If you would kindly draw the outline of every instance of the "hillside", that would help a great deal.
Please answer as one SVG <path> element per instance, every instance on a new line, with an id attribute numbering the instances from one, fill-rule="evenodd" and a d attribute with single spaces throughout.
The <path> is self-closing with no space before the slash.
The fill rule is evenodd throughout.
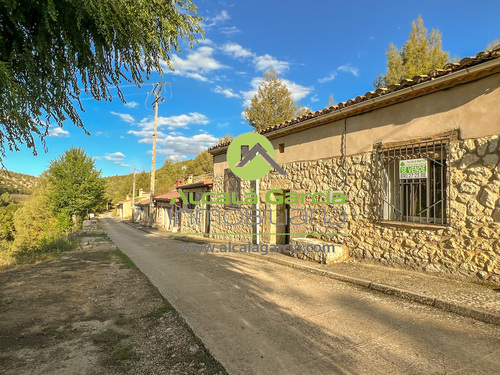
<path id="1" fill-rule="evenodd" d="M 13 194 L 30 194 L 35 184 L 36 184 L 37 178 L 33 176 L 4 170 L 0 170 L 0 194 L 7 192 Z"/>
<path id="2" fill-rule="evenodd" d="M 212 156 L 205 151 L 193 159 L 179 162 L 173 162 L 169 159 L 166 160 L 162 167 L 156 170 L 156 176 L 155 193 L 160 194 L 172 190 L 175 186 L 176 181 L 181 178 L 186 178 L 190 176 L 211 175 L 213 167 Z M 128 196 L 132 196 L 133 174 L 119 175 L 109 177 L 105 177 L 106 185 L 106 192 L 108 200 L 113 203 L 123 200 Z M 141 188 L 146 192 L 150 192 L 150 172 L 142 171 L 136 171 L 136 194 Z"/>

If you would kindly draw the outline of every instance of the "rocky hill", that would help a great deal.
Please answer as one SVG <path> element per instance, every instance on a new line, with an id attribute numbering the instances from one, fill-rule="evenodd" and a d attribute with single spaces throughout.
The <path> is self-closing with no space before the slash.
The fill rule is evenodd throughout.
<path id="1" fill-rule="evenodd" d="M 13 194 L 30 194 L 35 184 L 36 184 L 37 178 L 33 176 L 4 170 L 0 170 L 0 194 L 7 192 Z"/>

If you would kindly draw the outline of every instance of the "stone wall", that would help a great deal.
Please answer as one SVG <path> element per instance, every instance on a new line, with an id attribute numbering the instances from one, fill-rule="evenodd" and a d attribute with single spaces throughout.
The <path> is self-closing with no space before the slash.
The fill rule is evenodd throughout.
<path id="1" fill-rule="evenodd" d="M 500 144 L 498 136 L 452 141 L 450 152 L 450 192 L 451 220 L 449 226 L 442 226 L 388 223 L 381 220 L 380 183 L 381 179 L 374 152 L 370 153 L 312 161 L 285 164 L 281 166 L 287 173 L 286 177 L 272 172 L 260 180 L 260 209 L 277 209 L 264 201 L 264 194 L 270 189 L 283 189 L 295 192 L 325 192 L 329 189 L 345 192 L 346 201 L 344 205 L 322 205 L 321 208 L 335 209 L 341 207 L 347 214 L 345 226 L 322 225 L 320 213 L 315 213 L 313 223 L 291 226 L 292 239 L 305 237 L 299 233 L 325 233 L 313 236 L 325 241 L 343 244 L 349 248 L 350 256 L 360 260 L 377 262 L 387 265 L 427 271 L 442 275 L 469 277 L 500 283 Z M 252 226 L 243 224 L 236 226 L 218 225 L 212 221 L 212 231 L 232 233 L 250 233 L 254 230 Z M 310 211 L 321 207 L 308 201 L 303 204 L 294 204 L 289 208 L 300 208 Z M 214 193 L 223 191 L 223 176 L 217 175 L 214 179 Z M 272 230 L 269 220 L 260 227 L 261 233 L 268 233 Z M 237 235 L 231 240 L 251 241 L 253 236 Z M 249 191 L 251 182 L 242 181 L 242 192 Z M 263 235 L 262 242 L 273 242 L 273 236 Z M 347 236 L 332 234 L 347 231 Z"/>

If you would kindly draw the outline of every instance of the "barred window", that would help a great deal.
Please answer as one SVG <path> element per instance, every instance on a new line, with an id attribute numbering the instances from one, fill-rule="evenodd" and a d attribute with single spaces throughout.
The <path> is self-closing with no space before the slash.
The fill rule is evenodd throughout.
<path id="1" fill-rule="evenodd" d="M 449 170 L 448 166 L 450 139 L 440 139 L 393 147 L 379 149 L 379 159 L 382 163 L 382 220 L 444 225 L 449 223 Z"/>
<path id="2" fill-rule="evenodd" d="M 228 168 L 224 170 L 224 192 L 230 194 L 232 200 L 233 192 L 234 194 L 234 200 L 240 200 L 241 181 L 239 177 L 238 177 Z M 233 206 L 231 203 L 230 205 L 226 205 L 229 206 Z"/>
<path id="3" fill-rule="evenodd" d="M 196 201 L 197 196 L 196 193 L 197 192 L 188 192 L 187 196 L 190 202 Z M 188 203 L 187 208 L 190 209 L 195 209 L 196 205 L 191 203 Z"/>

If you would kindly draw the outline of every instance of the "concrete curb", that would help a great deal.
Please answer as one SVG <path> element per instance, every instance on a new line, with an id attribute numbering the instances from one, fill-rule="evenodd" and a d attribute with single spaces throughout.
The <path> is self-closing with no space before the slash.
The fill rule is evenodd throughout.
<path id="1" fill-rule="evenodd" d="M 267 260 L 271 262 L 306 271 L 333 279 L 354 284 L 386 294 L 395 296 L 404 299 L 422 304 L 427 305 L 446 311 L 487 323 L 500 325 L 500 315 L 478 310 L 471 307 L 465 306 L 435 298 L 422 294 L 370 281 L 325 270 L 320 270 L 316 268 L 305 265 L 301 265 L 291 262 L 285 260 L 268 257 Z M 262 259 L 262 256 L 254 254 L 249 255 Z"/>
<path id="2" fill-rule="evenodd" d="M 374 282 L 360 278 L 349 276 L 296 263 L 285 260 L 272 257 L 266 257 L 268 261 L 278 264 L 301 270 L 333 279 L 349 283 L 379 292 L 422 304 L 434 307 L 445 311 L 491 324 L 500 325 L 500 315 L 475 309 L 474 308 L 435 298 L 422 294 Z M 143 227 L 139 227 L 127 221 L 121 221 L 135 228 L 151 234 L 160 234 Z M 248 255 L 259 259 L 264 259 L 261 255 L 247 253 Z M 181 236 L 172 236 L 172 238 L 178 238 Z M 203 242 L 208 242 L 208 239 L 204 239 Z"/>

